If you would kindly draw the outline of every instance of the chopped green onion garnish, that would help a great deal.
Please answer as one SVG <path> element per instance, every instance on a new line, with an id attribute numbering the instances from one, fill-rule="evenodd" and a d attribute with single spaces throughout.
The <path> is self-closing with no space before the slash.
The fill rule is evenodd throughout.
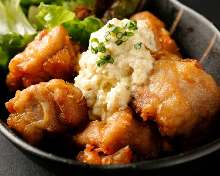
<path id="1" fill-rule="evenodd" d="M 120 40 L 116 40 L 115 44 L 119 46 L 120 45 L 124 42 L 123 41 L 119 39 Z"/>
<path id="2" fill-rule="evenodd" d="M 105 35 L 105 40 L 108 41 L 111 39 L 111 35 L 110 32 L 107 32 Z"/>
<path id="3" fill-rule="evenodd" d="M 129 37 L 133 36 L 135 34 L 132 32 L 125 32 L 124 34 Z"/>
<path id="4" fill-rule="evenodd" d="M 138 29 L 137 25 L 137 21 L 132 20 L 128 23 L 127 23 L 125 27 L 130 30 L 137 30 Z"/>
<path id="5" fill-rule="evenodd" d="M 142 46 L 142 42 L 138 42 L 140 43 L 136 43 L 134 46 L 135 49 L 140 49 Z"/>
<path id="6" fill-rule="evenodd" d="M 119 31 L 116 35 L 117 39 L 121 39 L 123 37 L 124 33 L 120 32 Z"/>
<path id="7" fill-rule="evenodd" d="M 91 50 L 93 54 L 97 54 L 98 52 L 98 51 L 97 47 L 91 47 Z"/>
<path id="8" fill-rule="evenodd" d="M 105 53 L 106 51 L 106 50 L 105 46 L 103 42 L 101 42 L 101 44 L 100 42 L 98 46 L 97 49 L 98 47 L 98 52 L 100 52 Z"/>
<path id="9" fill-rule="evenodd" d="M 121 40 L 124 42 L 126 42 L 128 40 L 128 36 L 124 35 Z"/>
<path id="10" fill-rule="evenodd" d="M 99 43 L 98 39 L 97 38 L 93 38 L 92 37 L 91 42 L 98 43 Z"/>
<path id="11" fill-rule="evenodd" d="M 118 40 L 117 39 L 115 43 L 118 45 L 121 45 L 122 43 L 127 41 L 129 37 L 133 36 L 135 34 L 132 32 L 127 32 L 121 33 L 123 32 L 120 32 L 116 34 L 116 36 Z"/>
<path id="12" fill-rule="evenodd" d="M 114 26 L 111 30 L 110 32 L 115 33 L 121 32 L 122 30 L 122 28 L 117 26 Z"/>
<path id="13" fill-rule="evenodd" d="M 110 23 L 109 23 L 107 27 L 110 28 L 112 28 L 114 25 Z"/>
<path id="14" fill-rule="evenodd" d="M 107 55 L 100 57 L 100 58 L 96 63 L 98 67 L 99 67 L 108 63 L 109 63 L 113 64 L 114 62 L 114 60 L 111 55 Z"/>
<path id="15" fill-rule="evenodd" d="M 91 39 L 91 41 L 92 43 L 96 43 L 96 46 L 92 46 L 92 44 L 91 45 L 91 50 L 93 54 L 97 54 L 98 52 L 105 53 L 106 51 L 105 45 L 102 41 L 100 44 L 97 38 L 95 38 Z"/>

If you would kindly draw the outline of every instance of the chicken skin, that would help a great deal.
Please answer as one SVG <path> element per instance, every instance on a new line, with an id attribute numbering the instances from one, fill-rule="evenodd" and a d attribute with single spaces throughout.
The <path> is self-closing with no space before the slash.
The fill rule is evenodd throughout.
<path id="1" fill-rule="evenodd" d="M 9 88 L 14 91 L 20 89 L 25 88 L 31 85 L 41 82 L 47 81 L 54 78 L 67 80 L 71 79 L 74 73 L 78 60 L 79 46 L 70 41 L 67 31 L 61 26 L 55 28 L 50 31 L 46 29 L 39 33 L 35 40 L 28 45 L 24 52 L 17 55 L 10 61 L 9 66 L 9 73 L 6 81 Z"/>
<path id="2" fill-rule="evenodd" d="M 88 144 L 98 147 L 100 152 L 101 150 L 105 154 L 109 155 L 113 154 L 122 148 L 128 145 L 136 152 L 142 154 L 147 158 L 152 158 L 158 156 L 159 146 L 159 142 L 157 136 L 150 127 L 143 124 L 134 119 L 130 110 L 123 111 L 117 112 L 107 119 L 107 121 L 92 121 L 83 132 L 78 134 L 74 136 L 74 140 L 78 145 L 85 146 Z"/>
<path id="3" fill-rule="evenodd" d="M 43 138 L 44 132 L 57 134 L 65 132 L 68 129 L 77 128 L 81 126 L 88 119 L 87 114 L 88 113 L 86 101 L 82 95 L 81 91 L 73 85 L 62 80 L 55 79 L 46 83 L 42 83 L 35 85 L 30 86 L 22 91 L 17 91 L 15 97 L 6 103 L 6 107 L 10 113 L 9 117 L 7 121 L 9 127 L 15 130 L 25 138 L 29 143 L 33 144 L 37 144 Z"/>
<path id="4" fill-rule="evenodd" d="M 78 154 L 76 159 L 81 162 L 89 164 L 103 165 L 116 164 L 126 164 L 131 163 L 132 159 L 132 151 L 129 146 L 127 146 L 121 149 L 115 153 L 111 155 L 105 155 L 96 150 L 95 151 L 95 147 L 90 145 L 87 145 L 85 150 L 82 152 L 81 152 Z"/>
<path id="5" fill-rule="evenodd" d="M 144 11 L 136 14 L 132 17 L 132 19 L 137 20 L 144 20 L 151 29 L 153 31 L 157 45 L 158 50 L 154 53 L 156 58 L 160 56 L 162 52 L 168 52 L 177 55 L 182 55 L 179 53 L 179 49 L 177 46 L 175 42 L 171 37 L 169 33 L 165 28 L 165 24 L 159 19 L 148 11 Z"/>
<path id="6" fill-rule="evenodd" d="M 204 130 L 212 121 L 220 106 L 220 94 L 218 86 L 211 76 L 204 71 L 196 60 L 177 60 L 164 59 L 156 61 L 154 66 L 154 70 L 150 78 L 149 83 L 146 87 L 139 87 L 135 93 L 134 91 L 134 99 L 133 104 L 136 111 L 143 119 L 145 121 L 152 119 L 158 124 L 160 132 L 163 136 L 173 137 L 178 136 L 183 136 L 187 137 L 193 134 L 193 131 Z"/>

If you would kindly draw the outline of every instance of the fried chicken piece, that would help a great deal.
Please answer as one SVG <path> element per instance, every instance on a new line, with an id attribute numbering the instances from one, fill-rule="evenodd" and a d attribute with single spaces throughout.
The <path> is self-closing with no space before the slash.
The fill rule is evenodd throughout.
<path id="1" fill-rule="evenodd" d="M 136 152 L 142 154 L 148 158 L 156 157 L 158 153 L 159 149 L 159 144 L 157 136 L 153 131 L 150 126 L 146 126 L 134 119 L 130 110 L 123 111 L 117 112 L 107 119 L 107 121 L 92 121 L 87 127 L 84 131 L 74 136 L 74 141 L 79 145 L 84 146 L 87 144 L 93 145 L 97 147 L 105 154 L 110 155 L 116 152 L 122 148 L 128 145 Z"/>
<path id="2" fill-rule="evenodd" d="M 137 20 L 143 20 L 146 22 L 153 32 L 155 36 L 155 39 L 157 43 L 158 50 L 155 54 L 156 58 L 160 58 L 159 57 L 163 51 L 178 55 L 180 56 L 179 49 L 176 44 L 174 40 L 171 37 L 169 33 L 165 28 L 165 24 L 159 19 L 148 11 L 144 11 L 136 14 L 132 17 L 132 19 Z"/>
<path id="3" fill-rule="evenodd" d="M 17 55 L 10 61 L 9 66 L 9 73 L 7 77 L 7 84 L 10 89 L 14 91 L 23 88 L 25 88 L 31 85 L 36 84 L 40 82 L 47 81 L 53 78 L 68 80 L 71 79 L 74 73 L 78 60 L 79 46 L 70 41 L 67 31 L 61 26 L 55 28 L 50 31 L 48 30 L 44 30 L 36 37 L 34 41 L 29 44 L 25 50 L 25 51 Z"/>
<path id="4" fill-rule="evenodd" d="M 145 121 L 152 118 L 158 125 L 162 135 L 171 137 L 178 136 L 183 136 L 187 137 L 197 130 L 200 129 L 204 130 L 214 118 L 214 116 L 219 109 L 220 105 L 220 94 L 218 86 L 211 76 L 204 71 L 196 60 L 177 60 L 164 59 L 155 61 L 154 70 L 150 78 L 149 83 L 146 87 L 140 87 L 134 94 L 134 99 L 133 104 L 136 111 L 143 119 Z"/>
<path id="5" fill-rule="evenodd" d="M 37 144 L 43 138 L 44 132 L 53 133 L 61 133 L 65 132 L 69 128 L 77 128 L 81 126 L 88 119 L 87 114 L 88 113 L 86 101 L 83 96 L 80 90 L 73 85 L 62 80 L 55 79 L 46 83 L 42 83 L 35 85 L 30 86 L 22 91 L 17 91 L 15 97 L 5 104 L 7 109 L 10 113 L 9 118 L 8 117 L 7 122 L 10 128 L 14 129 L 24 137 L 29 143 L 33 144 Z"/>
<path id="6" fill-rule="evenodd" d="M 86 145 L 86 149 L 78 154 L 78 155 L 76 159 L 81 162 L 89 164 L 103 165 L 118 164 L 126 164 L 131 163 L 132 159 L 132 151 L 129 146 L 127 146 L 121 149 L 115 153 L 111 155 L 105 155 L 96 150 L 95 151 L 95 147 L 91 145 Z"/>

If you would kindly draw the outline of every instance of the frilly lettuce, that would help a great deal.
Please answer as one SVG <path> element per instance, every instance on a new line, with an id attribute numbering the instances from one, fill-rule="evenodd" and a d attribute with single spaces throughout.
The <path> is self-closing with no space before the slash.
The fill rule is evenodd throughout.
<path id="1" fill-rule="evenodd" d="M 17 33 L 7 33 L 9 34 L 1 35 L 0 36 L 0 65 L 1 67 L 5 67 L 7 64 L 10 58 L 11 58 L 16 54 L 24 49 L 27 44 L 33 40 L 34 36 L 35 35 L 21 35 Z"/>
<path id="2" fill-rule="evenodd" d="M 46 3 L 52 3 L 57 0 L 21 0 L 21 5 L 37 5 L 41 3 L 41 2 Z"/>
<path id="3" fill-rule="evenodd" d="M 97 30 L 103 26 L 103 24 L 101 20 L 93 16 L 88 17 L 83 20 L 82 21 L 76 18 L 73 9 L 80 5 L 84 5 L 92 10 L 96 4 L 96 0 L 31 0 L 0 0 L 0 66 L 5 68 L 10 58 L 11 58 L 16 54 L 24 49 L 28 43 L 32 41 L 36 33 L 44 28 L 52 28 L 56 26 L 62 25 L 68 30 L 71 37 L 85 47 L 88 45 L 89 38 L 91 33 Z M 29 22 L 22 10 L 20 3 L 23 5 L 23 8 L 32 6 L 29 10 Z M 39 4 L 39 7 L 35 6 Z M 41 3 L 44 2 L 45 4 Z"/>
<path id="4" fill-rule="evenodd" d="M 80 6 L 84 6 L 91 10 L 95 10 L 95 8 L 97 0 L 21 0 L 21 4 L 24 6 L 28 6 L 39 5 L 40 3 L 49 4 L 53 4 L 63 6 L 68 9 L 73 10 L 78 7 Z"/>
<path id="5" fill-rule="evenodd" d="M 52 28 L 56 26 L 60 25 L 66 22 L 71 21 L 73 20 L 75 16 L 74 13 L 61 6 L 53 5 L 46 5 L 42 3 L 41 3 L 38 10 L 37 19 L 38 21 L 43 27 L 48 28 Z"/>
<path id="6" fill-rule="evenodd" d="M 71 37 L 76 41 L 81 42 L 79 43 L 85 47 L 88 46 L 89 39 L 91 33 L 96 31 L 102 27 L 103 26 L 103 22 L 99 19 L 93 16 L 90 16 L 81 21 L 81 20 L 77 19 L 72 11 L 66 9 L 64 6 L 50 5 L 41 4 L 38 9 L 38 13 L 36 16 L 37 24 L 34 24 L 38 26 L 43 26 L 43 28 L 52 28 L 56 26 L 62 25 L 68 30 Z"/>
<path id="7" fill-rule="evenodd" d="M 20 0 L 0 0 L 0 66 L 4 67 L 7 65 L 9 58 L 16 54 L 16 51 L 19 51 L 25 47 L 27 43 L 29 43 L 32 39 L 36 31 L 31 25 L 26 18 L 19 4 L 20 4 Z"/>
<path id="8" fill-rule="evenodd" d="M 81 21 L 77 19 L 70 21 L 71 22 L 64 23 L 64 27 L 69 31 L 69 33 L 71 36 L 75 41 L 79 41 L 82 46 L 87 47 L 89 42 L 90 34 L 98 30 L 103 26 L 103 22 L 99 19 L 93 16 L 90 16 Z"/>
<path id="9" fill-rule="evenodd" d="M 37 32 L 35 30 L 28 21 L 21 8 L 19 4 L 20 4 L 20 0 L 0 0 L 0 27 L 0 34 L 8 34 L 9 32 L 13 32 L 17 33 L 21 35 L 25 35 L 27 34 L 31 35 Z"/>

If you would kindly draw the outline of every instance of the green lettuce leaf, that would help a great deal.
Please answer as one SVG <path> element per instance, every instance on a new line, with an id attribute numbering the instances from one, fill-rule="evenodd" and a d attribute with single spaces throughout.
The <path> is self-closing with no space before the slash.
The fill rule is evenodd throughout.
<path id="1" fill-rule="evenodd" d="M 39 22 L 37 18 L 37 15 L 39 11 L 39 8 L 36 6 L 31 6 L 28 10 L 27 17 L 28 15 L 28 19 L 29 21 L 36 30 L 41 31 L 39 30 L 43 29 L 43 27 Z"/>
<path id="2" fill-rule="evenodd" d="M 39 5 L 40 3 L 49 4 L 53 4 L 63 6 L 68 9 L 72 10 L 76 10 L 74 9 L 80 6 L 84 6 L 90 9 L 90 10 L 94 10 L 96 5 L 96 1 L 98 0 L 21 0 L 21 4 L 24 6 L 28 6 Z"/>
<path id="3" fill-rule="evenodd" d="M 7 33 L 9 34 L 1 35 L 0 36 L 0 66 L 2 67 L 6 67 L 7 64 L 10 58 L 11 58 L 19 52 L 21 52 L 26 46 L 29 43 L 33 40 L 34 36 L 35 35 L 23 35 L 23 36 L 17 33 Z"/>
<path id="4" fill-rule="evenodd" d="M 81 42 L 79 43 L 85 47 L 85 48 L 88 46 L 89 40 L 91 33 L 92 33 L 98 30 L 104 25 L 102 21 L 99 19 L 93 16 L 90 16 L 81 21 L 77 19 L 71 21 L 66 23 L 64 23 L 64 27 L 68 30 L 71 37 L 76 41 Z"/>
<path id="5" fill-rule="evenodd" d="M 21 0 L 21 5 L 38 5 L 42 2 L 48 4 L 52 3 L 55 1 L 53 0 Z"/>
<path id="6" fill-rule="evenodd" d="M 7 66 L 9 55 L 8 57 L 8 53 L 4 50 L 6 49 L 3 49 L 0 45 L 0 65 L 1 67 L 5 67 L 6 64 Z"/>
<path id="7" fill-rule="evenodd" d="M 25 35 L 27 34 L 31 35 L 36 33 L 35 29 L 34 29 L 28 21 L 21 8 L 19 4 L 20 2 L 20 0 L 0 0 L 0 20 L 0 34 L 7 34 L 10 32 L 15 32 L 21 35 Z"/>
<path id="8" fill-rule="evenodd" d="M 28 43 L 33 40 L 34 35 L 23 35 L 23 36 L 17 33 L 7 33 L 9 34 L 1 35 L 0 36 L 0 46 L 1 46 L 7 50 L 12 51 L 14 50 L 16 52 L 17 48 L 19 50 L 25 47 L 27 43 Z"/>
<path id="9" fill-rule="evenodd" d="M 99 19 L 93 16 L 90 16 L 81 21 L 81 20 L 77 19 L 72 11 L 66 9 L 64 6 L 50 5 L 41 4 L 39 8 L 38 13 L 36 16 L 37 21 L 36 25 L 38 26 L 42 26 L 44 28 L 52 28 L 57 26 L 62 25 L 68 30 L 71 37 L 85 47 L 87 47 L 89 42 L 89 40 L 91 33 L 96 31 L 102 27 L 103 26 L 103 22 Z"/>
<path id="10" fill-rule="evenodd" d="M 6 66 L 10 58 L 12 57 L 24 48 L 33 38 L 36 32 L 36 31 L 31 25 L 28 21 L 21 8 L 19 4 L 20 4 L 20 0 L 0 0 L 0 65 L 4 68 L 6 68 Z"/>
<path id="11" fill-rule="evenodd" d="M 73 20 L 75 16 L 74 13 L 68 10 L 64 7 L 55 5 L 46 5 L 42 3 L 41 3 L 39 7 L 38 13 L 37 16 L 38 22 L 43 26 L 47 28 L 52 28 L 56 26 L 58 26 L 66 22 Z"/>

